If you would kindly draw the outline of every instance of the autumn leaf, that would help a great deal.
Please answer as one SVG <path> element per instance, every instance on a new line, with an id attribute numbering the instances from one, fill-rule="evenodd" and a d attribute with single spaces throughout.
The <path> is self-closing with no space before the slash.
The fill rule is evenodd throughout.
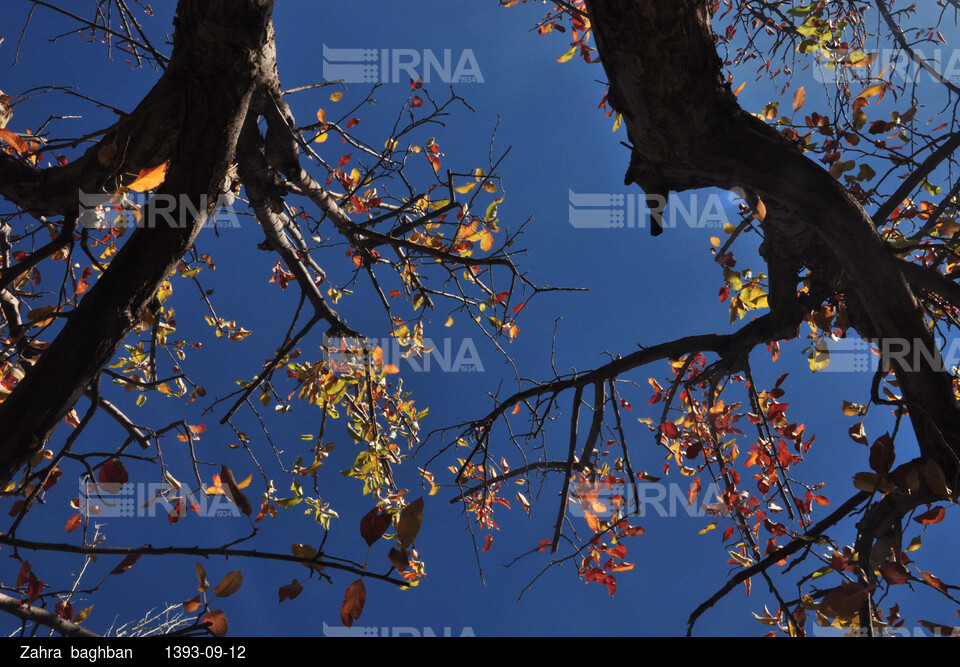
<path id="1" fill-rule="evenodd" d="M 391 548 L 388 554 L 388 559 L 393 566 L 399 572 L 405 571 L 409 566 L 409 557 L 405 549 Z"/>
<path id="2" fill-rule="evenodd" d="M 909 573 L 906 568 L 902 563 L 891 561 L 885 561 L 880 566 L 880 572 L 886 582 L 891 585 L 901 585 L 906 583 L 909 579 Z"/>
<path id="3" fill-rule="evenodd" d="M 412 502 L 403 509 L 400 516 L 397 527 L 397 535 L 399 543 L 403 549 L 412 544 L 416 538 L 419 532 L 422 523 L 422 519 L 424 502 L 422 496 Z"/>
<path id="4" fill-rule="evenodd" d="M 17 152 L 21 154 L 29 152 L 29 145 L 13 133 L 8 130 L 0 128 L 0 140 L 2 140 L 14 148 Z"/>
<path id="5" fill-rule="evenodd" d="M 128 189 L 137 192 L 144 192 L 155 189 L 161 185 L 165 180 L 168 162 L 155 167 L 142 169 L 137 177 L 128 187 Z"/>
<path id="6" fill-rule="evenodd" d="M 941 522 L 945 517 L 945 508 L 942 506 L 938 506 L 928 510 L 928 511 L 913 518 L 915 522 L 925 525 L 931 525 Z"/>
<path id="7" fill-rule="evenodd" d="M 207 574 L 203 566 L 199 562 L 195 562 L 195 567 L 198 580 L 198 592 L 203 593 L 209 589 L 209 583 L 207 579 Z"/>
<path id="8" fill-rule="evenodd" d="M 67 533 L 73 532 L 75 530 L 82 524 L 82 514 L 76 514 L 71 517 L 66 523 L 65 528 Z"/>
<path id="9" fill-rule="evenodd" d="M 793 102 L 793 112 L 796 113 L 803 105 L 806 99 L 806 93 L 805 89 L 802 85 L 800 88 L 795 91 Z"/>
<path id="10" fill-rule="evenodd" d="M 220 474 L 220 478 L 223 484 L 227 486 L 229 493 L 225 495 L 233 501 L 244 514 L 250 516 L 252 509 L 250 503 L 246 496 L 240 491 L 240 487 L 237 483 L 231 470 L 227 467 L 222 465 Z"/>
<path id="11" fill-rule="evenodd" d="M 292 600 L 299 596 L 303 590 L 303 586 L 296 578 L 289 584 L 279 588 L 279 602 L 282 602 L 286 600 Z"/>
<path id="12" fill-rule="evenodd" d="M 362 579 L 359 579 L 346 588 L 344 600 L 341 607 L 340 618 L 345 627 L 352 627 L 354 621 L 358 619 L 362 613 L 366 598 L 366 591 Z"/>
<path id="13" fill-rule="evenodd" d="M 126 572 L 133 567 L 133 565 L 137 563 L 141 556 L 139 553 L 133 553 L 126 556 L 110 573 L 112 575 L 118 575 Z"/>
<path id="14" fill-rule="evenodd" d="M 944 594 L 949 594 L 949 591 L 947 587 L 939 578 L 932 574 L 927 572 L 921 572 L 921 575 L 924 581 L 929 585 Z"/>
<path id="15" fill-rule="evenodd" d="M 850 618 L 866 605 L 869 597 L 869 588 L 865 585 L 857 582 L 853 582 L 828 590 L 821 601 L 820 610 L 826 615 L 836 618 Z"/>
<path id="16" fill-rule="evenodd" d="M 187 613 L 192 613 L 198 610 L 200 606 L 201 598 L 199 594 L 191 599 L 183 602 L 182 605 L 184 609 Z"/>
<path id="17" fill-rule="evenodd" d="M 226 636 L 228 631 L 228 625 L 226 616 L 224 612 L 220 610 L 210 610 L 203 618 L 202 622 L 209 625 L 208 630 L 210 634 L 216 637 L 221 638 Z"/>
<path id="18" fill-rule="evenodd" d="M 555 59 L 558 63 L 563 63 L 567 62 L 573 58 L 577 51 L 577 47 L 575 44 L 571 49 L 561 56 Z"/>
<path id="19" fill-rule="evenodd" d="M 217 597 L 228 597 L 238 591 L 244 581 L 240 570 L 229 572 L 215 588 L 214 593 Z"/>
<path id="20" fill-rule="evenodd" d="M 103 464 L 98 473 L 98 480 L 101 486 L 109 493 L 118 493 L 119 491 L 128 480 L 129 476 L 122 461 L 116 458 L 112 458 Z"/>
<path id="21" fill-rule="evenodd" d="M 391 518 L 388 512 L 384 512 L 381 508 L 377 507 L 369 511 L 361 520 L 360 525 L 361 535 L 370 547 L 382 536 L 389 527 L 391 523 Z"/>

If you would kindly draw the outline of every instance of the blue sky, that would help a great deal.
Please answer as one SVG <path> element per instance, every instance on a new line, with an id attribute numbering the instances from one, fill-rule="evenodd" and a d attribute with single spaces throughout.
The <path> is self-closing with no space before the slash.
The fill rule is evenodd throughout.
<path id="1" fill-rule="evenodd" d="M 544 6 L 501 9 L 493 0 L 398 3 L 370 0 L 336 3 L 284 0 L 275 12 L 281 81 L 286 89 L 324 80 L 322 49 L 407 49 L 474 56 L 484 83 L 457 83 L 454 90 L 471 105 L 422 137 L 437 136 L 447 164 L 460 171 L 486 165 L 491 135 L 497 127 L 493 153 L 511 149 L 501 171 L 506 197 L 500 208 L 500 225 L 515 229 L 529 217 L 521 267 L 537 285 L 585 287 L 589 292 L 549 293 L 536 298 L 519 317 L 520 336 L 506 348 L 523 378 L 548 379 L 553 335 L 558 370 L 595 368 L 608 357 L 689 334 L 730 331 L 729 312 L 716 298 L 723 278 L 710 253 L 710 236 L 726 237 L 719 228 L 679 225 L 654 240 L 645 229 L 581 229 L 570 225 L 571 192 L 634 196 L 640 191 L 622 186 L 627 161 L 626 135 L 597 109 L 604 90 L 602 67 L 554 60 L 569 48 L 564 37 L 539 37 L 530 30 Z M 572 562 L 550 569 L 524 592 L 549 561 L 544 553 L 530 555 L 508 569 L 502 566 L 551 536 L 560 480 L 547 480 L 529 518 L 518 508 L 500 512 L 493 548 L 477 557 L 465 517 L 448 504 L 450 488 L 428 498 L 417 546 L 429 574 L 417 589 L 402 592 L 376 582 L 367 583 L 367 604 L 357 626 L 478 635 L 682 635 L 688 614 L 732 573 L 718 531 L 700 536 L 705 517 L 643 518 L 646 534 L 627 543 L 635 570 L 619 576 L 616 596 L 579 580 Z M 144 422 L 165 423 L 184 415 L 190 424 L 218 422 L 224 407 L 202 415 L 211 398 L 230 392 L 235 380 L 253 376 L 278 343 L 277 322 L 287 323 L 297 301 L 267 283 L 275 257 L 255 250 L 263 235 L 251 218 L 241 216 L 241 228 L 201 236 L 197 248 L 214 256 L 218 270 L 208 277 L 219 314 L 255 332 L 244 342 L 217 341 L 203 321 L 201 304 L 178 291 L 178 336 L 205 342 L 206 352 L 187 361 L 208 390 L 208 400 L 189 406 L 151 396 L 143 410 Z M 29 3 L 13 2 L 0 29 L 0 88 L 13 95 L 39 85 L 79 86 L 83 93 L 130 111 L 157 78 L 151 71 L 132 71 L 119 56 L 108 62 L 103 45 L 85 43 L 70 34 L 51 44 L 45 38 L 71 28 L 69 22 L 39 8 L 21 46 L 18 66 L 10 66 Z M 791 415 L 819 435 L 801 474 L 807 482 L 823 482 L 835 507 L 854 493 L 850 476 L 867 468 L 866 451 L 845 435 L 853 420 L 840 414 L 841 400 L 866 401 L 869 377 L 866 373 L 811 374 L 797 341 L 772 366 L 754 354 L 756 381 L 767 387 L 786 371 Z M 335 576 L 333 586 L 312 579 L 298 599 L 277 604 L 277 588 L 307 574 L 300 566 L 211 560 L 205 564 L 212 582 L 240 567 L 246 583 L 223 605 L 233 634 L 314 636 L 339 623 L 338 610 L 351 575 Z M 513 373 L 496 350 L 461 318 L 449 329 L 442 308 L 432 315 L 427 336 L 450 339 L 454 352 L 467 340 L 475 344 L 482 371 L 444 372 L 440 363 L 425 373 L 400 364 L 404 385 L 429 412 L 426 431 L 482 416 L 491 408 L 490 392 L 510 390 Z M 144 559 L 127 574 L 105 581 L 87 625 L 104 631 L 112 619 L 132 620 L 146 607 L 192 598 L 196 585 L 192 558 Z M 188 517 L 172 527 L 161 517 L 107 521 L 108 545 L 219 544 L 244 533 L 246 520 Z M 321 475 L 321 494 L 339 513 L 327 543 L 328 553 L 364 557 L 356 525 L 372 504 L 338 474 L 345 459 L 333 460 Z M 759 635 L 767 630 L 749 616 L 775 604 L 758 577 L 748 599 L 739 588 L 697 623 L 700 635 Z M 55 121 L 51 132 L 72 135 L 109 124 L 111 115 L 75 98 L 51 94 L 18 105 L 13 128 L 36 127 L 50 114 L 82 114 L 84 119 Z M 658 417 L 660 409 L 647 409 L 648 377 L 666 378 L 665 364 L 630 376 L 637 386 L 622 389 L 635 410 L 628 414 L 633 468 L 658 473 L 665 458 L 637 417 Z M 381 146 L 409 89 L 405 79 L 376 91 L 377 105 L 359 111 L 358 137 Z M 295 509 L 262 526 L 255 548 L 286 552 L 290 542 L 318 543 L 320 529 Z M 329 89 L 299 93 L 289 99 L 300 123 L 310 123 L 321 105 L 331 115 L 360 101 L 369 88 L 353 83 L 336 106 L 328 100 Z M 340 309 L 350 324 L 374 337 L 388 336 L 388 321 L 362 289 Z M 241 478 L 254 471 L 248 461 L 226 447 L 231 434 L 214 428 L 200 440 L 201 459 L 230 464 Z M 319 414 L 300 406 L 271 426 L 271 437 L 295 449 L 301 433 L 317 432 Z M 32 525 L 25 537 L 63 541 L 62 525 L 72 514 L 63 497 L 40 509 L 50 522 Z M 924 569 L 939 572 L 948 561 L 947 525 L 924 536 Z M 734 85 L 747 81 L 741 104 L 755 112 L 774 97 L 749 67 Z M 122 435 L 102 420 L 83 440 L 92 452 L 115 445 Z M 685 205 L 713 197 L 731 223 L 740 221 L 732 195 L 702 191 L 679 200 Z M 418 486 L 416 470 L 442 442 L 434 437 L 416 459 L 400 467 L 401 485 Z M 737 244 L 738 267 L 762 269 L 754 238 Z M 916 609 L 948 619 L 954 612 L 921 590 Z M 352 268 L 339 251 L 317 258 L 329 273 L 347 275 Z M 561 420 L 546 441 L 559 459 L 566 447 L 566 428 Z M 873 417 L 867 426 L 872 439 L 891 427 L 893 420 Z M 818 101 L 809 73 L 798 72 L 797 81 L 808 86 L 807 111 Z M 52 558 L 30 556 L 41 577 L 55 571 Z M 905 432 L 897 442 L 900 462 L 912 458 L 910 437 Z M 384 543 L 372 549 L 370 560 L 386 571 Z M 834 534 L 845 544 L 856 535 L 849 522 Z M 149 29 L 166 30 L 169 17 L 159 10 Z M 449 456 L 431 466 L 442 484 Z M 345 457 L 351 445 L 343 433 L 337 443 Z M 258 430 L 252 417 L 240 417 L 244 429 Z M 792 598 L 790 577 L 775 577 Z M 442 98 L 445 84 L 433 84 L 429 92 Z M 582 519 L 573 519 L 579 532 L 588 530 Z"/>

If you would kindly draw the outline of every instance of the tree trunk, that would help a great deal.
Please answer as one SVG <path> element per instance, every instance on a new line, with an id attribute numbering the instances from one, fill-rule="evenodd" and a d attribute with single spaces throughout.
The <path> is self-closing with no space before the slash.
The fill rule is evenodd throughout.
<path id="1" fill-rule="evenodd" d="M 586 0 L 602 64 L 610 82 L 610 104 L 622 115 L 634 151 L 626 178 L 653 194 L 712 186 L 730 190 L 738 187 L 759 197 L 765 205 L 763 254 L 780 284 L 770 288 L 796 292 L 798 275 L 785 279 L 777 267 L 802 264 L 815 273 L 843 275 L 848 298 L 857 300 L 865 315 L 858 329 L 880 339 L 894 339 L 932 352 L 938 348 L 898 263 L 875 229 L 870 217 L 836 179 L 773 129 L 741 109 L 722 74 L 710 21 L 711 0 Z M 960 447 L 960 412 L 955 401 L 951 375 L 943 368 L 910 354 L 910 365 L 894 366 L 923 456 L 935 458 L 951 479 L 957 475 Z M 771 294 L 771 303 L 783 295 Z"/>
<path id="2" fill-rule="evenodd" d="M 273 0 L 181 0 L 178 7 L 173 54 L 167 71 L 141 105 L 82 158 L 84 165 L 37 173 L 6 160 L 0 166 L 0 192 L 31 212 L 76 215 L 78 190 L 91 186 L 91 172 L 136 173 L 138 168 L 170 161 L 166 179 L 157 193 L 177 203 L 163 216 L 152 202 L 145 207 L 143 221 L 70 317 L 51 345 L 0 407 L 0 486 L 4 486 L 24 462 L 30 458 L 112 357 L 141 317 L 158 290 L 196 238 L 218 198 L 254 89 L 267 77 L 276 76 L 272 24 Z"/>

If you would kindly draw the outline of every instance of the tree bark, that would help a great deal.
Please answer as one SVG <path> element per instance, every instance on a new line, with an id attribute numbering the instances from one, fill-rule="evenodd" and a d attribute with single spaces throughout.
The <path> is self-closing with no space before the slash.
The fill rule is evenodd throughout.
<path id="1" fill-rule="evenodd" d="M 177 202 L 164 216 L 152 201 L 144 208 L 143 225 L 135 231 L 67 321 L 46 352 L 0 406 L 0 487 L 4 486 L 23 463 L 31 457 L 115 353 L 141 317 L 160 287 L 192 244 L 216 202 L 255 88 L 268 78 L 276 77 L 272 23 L 273 0 L 181 0 L 178 6 L 172 59 L 166 72 L 133 114 L 122 120 L 75 165 L 38 172 L 7 157 L 0 161 L 0 193 L 32 213 L 76 215 L 79 191 L 108 191 L 119 184 L 104 174 L 137 174 L 139 168 L 170 161 L 166 179 L 157 194 Z"/>
<path id="2" fill-rule="evenodd" d="M 861 327 L 881 339 L 895 339 L 929 352 L 938 349 L 900 266 L 857 201 L 831 175 L 768 125 L 742 110 L 724 78 L 710 22 L 710 0 L 586 0 L 600 57 L 610 84 L 609 103 L 622 114 L 633 150 L 625 181 L 636 183 L 648 193 L 685 190 L 711 186 L 731 190 L 738 187 L 759 197 L 765 205 L 763 255 L 770 265 L 803 265 L 815 272 L 842 276 L 849 295 L 860 303 L 867 319 Z M 921 356 L 909 355 L 909 365 L 893 364 L 923 457 L 934 458 L 953 480 L 960 471 L 960 416 L 949 372 Z M 778 288 L 796 292 L 798 277 L 794 275 L 792 286 L 781 274 Z"/>

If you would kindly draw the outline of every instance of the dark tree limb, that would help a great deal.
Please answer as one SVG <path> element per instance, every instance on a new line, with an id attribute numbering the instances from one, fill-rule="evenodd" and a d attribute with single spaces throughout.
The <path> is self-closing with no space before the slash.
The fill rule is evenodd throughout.
<path id="1" fill-rule="evenodd" d="M 77 212 L 77 191 L 98 192 L 109 180 L 103 172 L 122 173 L 170 159 L 166 180 L 157 192 L 177 202 L 168 217 L 156 217 L 152 201 L 144 209 L 145 224 L 134 232 L 102 276 L 74 310 L 56 339 L 0 407 L 0 481 L 4 484 L 46 439 L 138 322 L 160 286 L 192 244 L 217 201 L 254 90 L 277 73 L 267 68 L 273 51 L 272 0 L 180 0 L 170 66 L 139 107 L 80 160 L 67 166 L 37 172 L 8 156 L 0 156 L 0 194 L 36 214 Z"/>
<path id="2" fill-rule="evenodd" d="M 4 594 L 0 594 L 0 610 L 13 615 L 25 622 L 34 623 L 50 628 L 63 636 L 77 638 L 83 637 L 88 638 L 99 637 L 100 635 L 80 625 L 67 620 L 44 608 L 28 605 L 17 599 Z"/>

